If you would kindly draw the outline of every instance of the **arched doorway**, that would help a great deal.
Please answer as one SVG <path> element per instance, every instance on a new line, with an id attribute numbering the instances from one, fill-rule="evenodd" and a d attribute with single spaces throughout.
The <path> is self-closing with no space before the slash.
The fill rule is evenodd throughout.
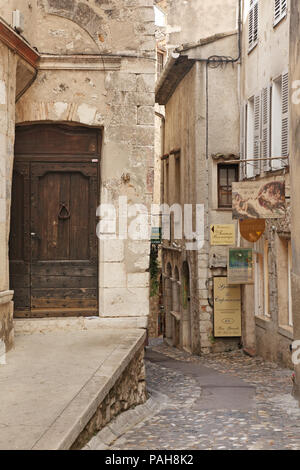
<path id="1" fill-rule="evenodd" d="M 96 211 L 99 201 L 101 133 L 97 129 L 57 124 L 37 124 L 16 127 L 15 158 L 12 191 L 10 244 L 10 286 L 14 291 L 15 317 L 89 316 L 98 314 L 98 240 L 96 234 Z"/>

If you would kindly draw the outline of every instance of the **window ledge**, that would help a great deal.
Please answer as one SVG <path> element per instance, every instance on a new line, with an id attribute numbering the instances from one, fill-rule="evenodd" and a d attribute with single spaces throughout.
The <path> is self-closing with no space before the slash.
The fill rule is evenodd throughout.
<path id="1" fill-rule="evenodd" d="M 293 341 L 294 339 L 293 327 L 286 325 L 279 325 L 278 328 L 278 332 L 283 336 Z"/>
<path id="2" fill-rule="evenodd" d="M 261 327 L 265 329 L 267 329 L 268 326 L 271 322 L 271 317 L 263 316 L 257 316 L 256 314 L 255 319 L 256 325 Z"/>
<path id="3" fill-rule="evenodd" d="M 217 208 L 213 209 L 214 211 L 223 212 L 223 211 L 226 212 L 232 212 L 232 208 Z"/>

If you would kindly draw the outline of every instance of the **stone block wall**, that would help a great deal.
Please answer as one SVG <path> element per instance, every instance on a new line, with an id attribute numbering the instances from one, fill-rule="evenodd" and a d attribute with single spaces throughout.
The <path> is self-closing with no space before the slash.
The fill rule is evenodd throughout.
<path id="1" fill-rule="evenodd" d="M 102 429 L 111 421 L 122 412 L 146 402 L 147 397 L 145 377 L 144 354 L 144 348 L 139 351 L 131 362 L 124 371 L 103 401 L 94 415 L 88 424 L 72 446 L 70 450 L 75 450 L 82 449 L 94 435 Z"/>
<path id="2" fill-rule="evenodd" d="M 32 47 L 36 47 L 41 55 L 37 79 L 16 105 L 16 119 L 14 109 L 10 119 L 7 115 L 6 104 L 0 103 L 0 111 L 5 110 L 4 123 L 9 122 L 11 135 L 9 146 L 10 159 L 6 159 L 7 188 L 2 189 L 1 184 L 2 168 L 0 164 L 0 204 L 7 204 L 9 215 L 13 150 L 13 137 L 15 125 L 49 122 L 98 127 L 103 133 L 103 141 L 101 161 L 101 203 L 113 204 L 119 214 L 119 196 L 127 197 L 128 204 L 141 204 L 141 214 L 145 213 L 152 201 L 154 166 L 154 87 L 156 67 L 155 56 L 155 36 L 153 2 L 149 0 L 66 1 L 58 0 L 41 0 L 24 5 L 23 1 L 13 0 L 8 10 L 6 2 L 0 2 L 0 15 L 11 24 L 11 10 L 19 8 L 25 18 L 24 36 L 29 40 Z M 149 309 L 149 275 L 150 231 L 142 240 L 133 240 L 122 237 L 100 241 L 99 278 L 100 316 L 112 318 L 119 317 L 143 317 L 146 328 Z M 7 238 L 0 243 L 1 257 L 1 269 L 8 273 L 8 243 Z M 5 231 L 2 235 L 0 218 L 0 240 L 8 235 L 9 221 L 5 220 Z M 0 133 L 0 148 L 8 146 Z M 3 94 L 3 85 L 0 78 L 0 101 Z M 129 219 L 128 228 L 137 215 L 132 214 Z M 141 224 L 150 228 L 150 218 Z M 8 289 L 8 275 L 0 277 L 4 280 Z M 14 83 L 13 75 L 10 69 L 10 83 Z M 5 212 L 0 210 L 2 219 Z"/>
<path id="3" fill-rule="evenodd" d="M 16 73 L 16 65 L 17 61 L 16 57 L 5 45 L 0 42 L 0 342 L 4 343 L 6 351 L 12 347 L 13 343 L 13 313 L 12 294 L 9 290 L 8 249 L 9 230 L 10 218 L 11 179 L 13 159 L 13 150 L 15 129 L 14 124 L 15 95 L 16 85 L 15 79 Z"/>

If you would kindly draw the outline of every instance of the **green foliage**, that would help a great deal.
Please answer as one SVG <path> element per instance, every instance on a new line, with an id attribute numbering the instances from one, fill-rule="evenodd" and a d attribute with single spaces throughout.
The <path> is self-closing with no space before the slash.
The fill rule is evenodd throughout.
<path id="1" fill-rule="evenodd" d="M 150 269 L 149 267 L 150 275 L 150 297 L 153 297 L 159 294 L 159 278 L 160 270 L 158 260 L 158 250 L 156 246 L 152 246 L 151 250 L 150 259 Z"/>

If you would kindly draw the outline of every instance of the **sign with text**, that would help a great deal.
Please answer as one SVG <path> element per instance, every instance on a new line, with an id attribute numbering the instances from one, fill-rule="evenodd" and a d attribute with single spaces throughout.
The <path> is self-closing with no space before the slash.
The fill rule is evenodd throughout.
<path id="1" fill-rule="evenodd" d="M 212 246 L 234 246 L 236 242 L 236 232 L 235 225 L 233 224 L 222 225 L 218 224 L 213 224 L 215 225 L 211 225 L 211 233 L 210 231 L 211 238 L 210 236 Z"/>
<path id="2" fill-rule="evenodd" d="M 216 277 L 214 280 L 214 337 L 241 337 L 241 286 L 232 286 L 228 285 L 227 277 Z"/>
<path id="3" fill-rule="evenodd" d="M 232 201 L 233 219 L 261 219 L 284 218 L 286 214 L 285 195 L 285 181 L 282 179 L 275 179 L 269 182 L 255 181 L 246 181 L 232 184 Z"/>
<path id="4" fill-rule="evenodd" d="M 228 259 L 227 272 L 228 282 L 230 285 L 239 284 L 254 284 L 254 275 L 253 252 L 253 248 L 229 248 L 228 255 Z"/>

